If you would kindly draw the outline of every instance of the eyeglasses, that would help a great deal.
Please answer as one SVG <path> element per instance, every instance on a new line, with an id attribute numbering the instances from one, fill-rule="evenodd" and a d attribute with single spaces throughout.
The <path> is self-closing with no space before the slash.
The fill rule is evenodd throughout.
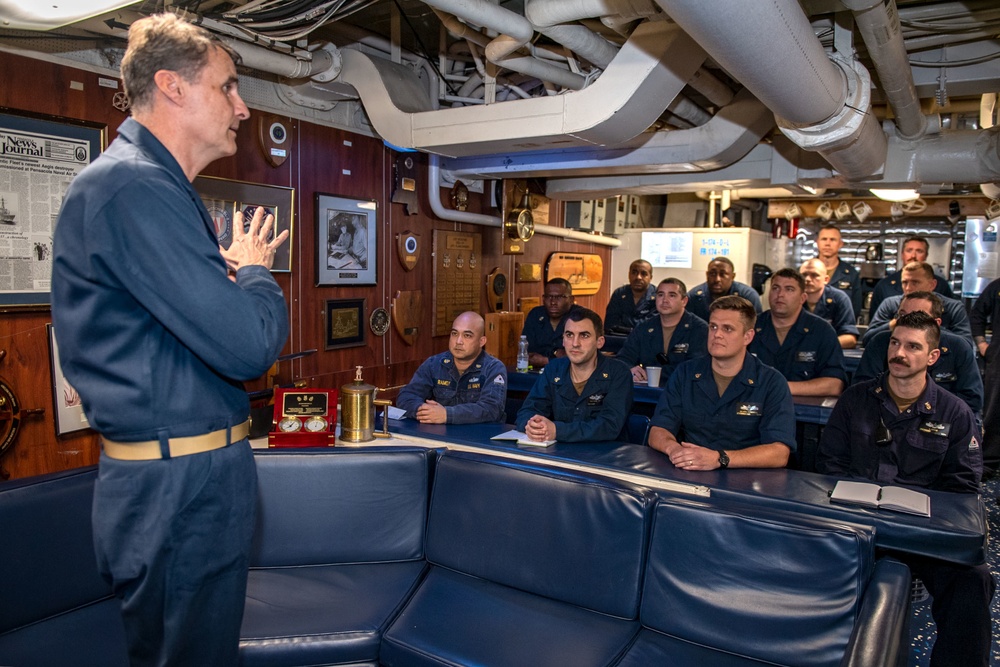
<path id="1" fill-rule="evenodd" d="M 558 295 L 546 294 L 542 297 L 546 300 L 555 301 L 561 301 L 570 298 L 566 295 Z"/>

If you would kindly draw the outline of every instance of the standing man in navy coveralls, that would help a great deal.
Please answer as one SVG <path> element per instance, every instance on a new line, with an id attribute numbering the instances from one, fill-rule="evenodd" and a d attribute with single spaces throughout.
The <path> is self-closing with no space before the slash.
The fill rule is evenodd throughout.
<path id="1" fill-rule="evenodd" d="M 737 295 L 747 299 L 754 307 L 756 313 L 761 313 L 763 309 L 759 296 L 753 288 L 735 280 L 735 266 L 728 257 L 716 257 L 710 262 L 706 271 L 706 282 L 696 286 L 689 291 L 689 302 L 687 306 L 687 310 L 704 320 L 708 322 L 711 303 L 722 296 Z"/>
<path id="2" fill-rule="evenodd" d="M 543 368 L 554 358 L 566 356 L 563 347 L 563 333 L 568 314 L 578 308 L 574 303 L 571 284 L 563 278 L 554 278 L 544 284 L 543 305 L 535 307 L 527 314 L 522 332 L 527 338 L 529 346 L 529 364 L 535 368 Z"/>
<path id="3" fill-rule="evenodd" d="M 555 359 L 545 369 L 529 393 L 517 415 L 516 426 L 534 441 L 556 440 L 560 442 L 613 441 L 622 437 L 633 400 L 633 383 L 627 366 L 618 360 L 599 354 L 604 342 L 602 321 L 598 315 L 589 309 L 579 308 L 569 314 L 564 333 L 565 358 Z"/>
<path id="4" fill-rule="evenodd" d="M 984 467 L 992 474 L 1000 468 L 1000 330 L 1000 278 L 989 283 L 983 290 L 973 306 L 970 317 L 971 331 L 978 351 L 985 361 L 985 403 L 983 413 L 983 426 L 984 432 L 983 453 Z M 986 333 L 988 325 L 992 333 L 991 341 L 987 344 Z"/>
<path id="5" fill-rule="evenodd" d="M 762 362 L 778 370 L 786 379 L 792 396 L 835 396 L 840 394 L 846 384 L 843 353 L 833 328 L 825 320 L 805 311 L 803 307 L 806 297 L 803 277 L 792 269 L 786 268 L 778 271 L 772 276 L 768 298 L 770 309 L 758 317 L 755 328 L 756 333 L 748 348 Z"/>
<path id="6" fill-rule="evenodd" d="M 761 468 L 784 467 L 796 447 L 794 407 L 787 383 L 778 371 L 765 365 L 748 352 L 747 348 L 753 338 L 756 314 L 752 303 L 734 294 L 713 301 L 709 322 L 708 357 L 685 362 L 673 374 L 657 405 L 651 424 L 648 446 L 668 455 L 673 465 L 684 470 L 712 470 L 720 468 Z"/>
<path id="7" fill-rule="evenodd" d="M 507 381 L 506 369 L 501 361 L 485 352 L 486 339 L 484 319 L 477 313 L 469 311 L 457 316 L 451 330 L 448 351 L 432 356 L 423 362 L 411 380 L 398 394 L 396 405 L 406 411 L 406 417 L 415 419 L 423 423 L 449 423 L 458 424 L 504 422 Z"/>
<path id="8" fill-rule="evenodd" d="M 89 422 L 101 435 L 103 450 L 94 494 L 93 525 L 97 563 L 120 599 L 131 665 L 236 666 L 256 502 L 256 471 L 248 439 L 249 400 L 241 382 L 262 376 L 274 362 L 288 335 L 287 305 L 269 270 L 277 247 L 287 239 L 287 230 L 268 243 L 274 219 L 258 208 L 245 234 L 242 213 L 236 212 L 232 247 L 221 251 L 213 223 L 190 181 L 213 160 L 236 153 L 237 127 L 250 115 L 238 92 L 234 55 L 209 33 L 167 13 L 133 22 L 121 72 L 133 112 L 108 150 L 72 181 L 55 230 L 52 288 L 53 320 L 65 376 L 79 391 Z"/>
<path id="9" fill-rule="evenodd" d="M 686 286 L 680 279 L 670 277 L 662 280 L 656 289 L 655 304 L 659 317 L 649 319 L 634 329 L 616 357 L 630 365 L 633 379 L 642 382 L 648 381 L 645 367 L 658 366 L 662 369 L 659 386 L 666 386 L 669 377 L 678 366 L 686 360 L 707 356 L 707 323 L 684 309 L 688 301 Z"/>
<path id="10" fill-rule="evenodd" d="M 859 272 L 855 266 L 840 259 L 839 254 L 844 244 L 840 230 L 836 226 L 826 225 L 820 229 L 817 238 L 818 259 L 823 263 L 826 268 L 830 286 L 841 291 L 847 295 L 852 307 L 852 319 L 856 322 L 861 309 L 862 298 Z"/>
<path id="11" fill-rule="evenodd" d="M 629 284 L 617 288 L 612 294 L 607 306 L 604 321 L 606 333 L 628 334 L 639 323 L 653 316 L 655 312 L 653 300 L 655 289 L 651 284 L 652 276 L 652 266 L 647 260 L 639 259 L 632 262 L 629 268 Z"/>
<path id="12" fill-rule="evenodd" d="M 982 465 L 977 425 L 967 404 L 935 384 L 926 369 L 937 360 L 940 328 L 933 317 L 920 311 L 900 316 L 892 332 L 888 352 L 888 373 L 849 388 L 839 399 L 824 430 L 817 455 L 817 472 L 867 480 L 882 484 L 902 484 L 960 493 L 979 493 Z M 930 661 L 933 667 L 988 667 L 991 648 L 990 602 L 996 587 L 988 565 L 968 566 L 922 557 L 898 556 L 924 584 L 933 598 L 932 615 L 937 625 L 937 637 Z"/>

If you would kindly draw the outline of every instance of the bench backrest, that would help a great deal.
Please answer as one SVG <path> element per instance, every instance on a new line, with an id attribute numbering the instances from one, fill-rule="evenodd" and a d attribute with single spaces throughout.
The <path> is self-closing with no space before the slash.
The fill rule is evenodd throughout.
<path id="1" fill-rule="evenodd" d="M 0 633 L 112 596 L 110 586 L 99 576 L 93 545 L 91 513 L 94 485 L 97 475 L 96 466 L 11 482 L 0 487 L 0 522 L 3 544 L 0 556 L 0 612 Z"/>
<path id="2" fill-rule="evenodd" d="M 640 616 L 643 625 L 673 637 L 766 662 L 802 665 L 837 665 L 844 653 L 859 611 L 859 604 L 873 570 L 874 530 L 866 527 L 753 508 L 752 514 L 728 507 L 678 499 L 662 499 L 656 508 Z"/>
<path id="3" fill-rule="evenodd" d="M 636 618 L 654 495 L 611 480 L 488 456 L 448 451 L 437 462 L 428 523 L 426 553 L 431 563 L 521 590 L 626 619 Z"/>
<path id="4" fill-rule="evenodd" d="M 414 560 L 423 558 L 423 542 L 429 492 L 431 466 L 436 452 L 422 448 L 372 447 L 317 449 L 307 451 L 270 450 L 256 452 L 258 476 L 258 512 L 251 566 L 263 567 Z"/>

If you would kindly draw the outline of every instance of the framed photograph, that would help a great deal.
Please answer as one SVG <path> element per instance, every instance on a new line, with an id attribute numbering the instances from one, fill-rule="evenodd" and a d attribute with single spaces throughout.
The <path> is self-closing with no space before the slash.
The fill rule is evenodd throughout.
<path id="1" fill-rule="evenodd" d="M 50 363 L 52 379 L 55 428 L 57 436 L 89 428 L 89 423 L 84 413 L 82 403 L 78 393 L 69 383 L 63 375 L 58 353 L 58 349 L 53 326 L 48 324 L 47 329 L 50 346 Z"/>
<path id="2" fill-rule="evenodd" d="M 348 285 L 376 285 L 376 218 L 377 204 L 374 200 L 353 199 L 318 193 L 316 199 L 317 243 L 317 286 Z"/>
<path id="3" fill-rule="evenodd" d="M 289 230 L 289 239 L 277 249 L 271 272 L 291 272 L 293 233 L 294 188 L 264 185 L 211 177 L 198 176 L 193 183 L 215 225 L 216 234 L 221 246 L 228 249 L 233 239 L 233 227 L 236 211 L 243 213 L 244 231 L 248 230 L 254 211 L 262 205 L 265 209 L 265 215 L 270 214 L 276 216 L 270 239 L 285 230 Z"/>
<path id="4" fill-rule="evenodd" d="M 99 156 L 106 143 L 105 127 L 66 119 L 46 119 L 12 114 L 0 109 L 0 265 L 7 268 L 0 272 L 0 306 L 28 309 L 48 307 L 51 301 L 52 243 L 57 218 L 67 189 L 75 176 Z"/>
<path id="5" fill-rule="evenodd" d="M 325 350 L 362 346 L 365 341 L 365 299 L 326 300 L 326 341 Z"/>

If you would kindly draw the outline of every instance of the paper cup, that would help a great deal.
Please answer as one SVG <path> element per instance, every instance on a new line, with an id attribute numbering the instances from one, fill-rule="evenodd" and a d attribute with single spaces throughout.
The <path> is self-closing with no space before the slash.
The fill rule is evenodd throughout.
<path id="1" fill-rule="evenodd" d="M 651 367 L 646 367 L 647 385 L 651 387 L 659 387 L 661 376 L 661 367 L 649 366 Z"/>

